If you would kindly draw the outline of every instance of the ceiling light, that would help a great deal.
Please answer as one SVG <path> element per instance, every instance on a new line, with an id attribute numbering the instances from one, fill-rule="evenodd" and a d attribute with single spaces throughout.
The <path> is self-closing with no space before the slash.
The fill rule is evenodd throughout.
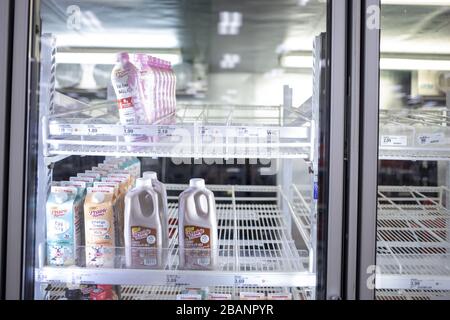
<path id="1" fill-rule="evenodd" d="M 239 30 L 242 24 L 242 14 L 239 12 L 230 12 L 224 11 L 219 13 L 218 34 L 221 35 L 235 35 L 239 34 Z"/>

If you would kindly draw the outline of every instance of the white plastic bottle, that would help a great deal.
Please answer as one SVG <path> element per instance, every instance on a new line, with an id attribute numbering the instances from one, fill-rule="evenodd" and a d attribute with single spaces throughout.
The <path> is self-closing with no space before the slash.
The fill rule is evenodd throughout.
<path id="1" fill-rule="evenodd" d="M 143 173 L 143 177 L 146 181 L 150 181 L 150 183 L 153 188 L 158 195 L 158 203 L 159 211 L 163 229 L 163 247 L 167 253 L 167 251 L 169 244 L 169 231 L 168 206 L 167 193 L 165 185 L 157 179 L 157 173 L 152 171 L 148 171 Z"/>
<path id="2" fill-rule="evenodd" d="M 214 194 L 206 188 L 204 179 L 191 179 L 189 188 L 182 192 L 179 197 L 179 216 L 178 220 L 179 226 L 179 239 L 180 267 L 184 269 L 214 269 L 217 263 L 218 249 L 218 227 L 216 213 L 216 208 Z"/>
<path id="3" fill-rule="evenodd" d="M 136 187 L 129 191 L 125 198 L 125 232 L 124 230 L 126 266 L 132 268 L 162 268 L 162 226 L 158 209 L 158 197 L 156 192 L 150 186 L 152 183 L 141 178 L 136 179 Z"/>
<path id="4" fill-rule="evenodd" d="M 118 104 L 120 121 L 123 125 L 146 124 L 146 117 L 141 98 L 142 94 L 139 84 L 139 71 L 130 61 L 128 53 L 119 53 L 117 56 L 117 63 L 114 67 L 111 74 L 111 80 L 118 100 Z M 142 135 L 125 136 L 126 142 L 145 142 L 148 140 L 146 136 Z"/>

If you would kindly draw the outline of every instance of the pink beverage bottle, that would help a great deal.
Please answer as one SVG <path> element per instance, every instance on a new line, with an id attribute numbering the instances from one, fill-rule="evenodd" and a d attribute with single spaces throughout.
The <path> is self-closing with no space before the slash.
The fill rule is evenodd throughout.
<path id="1" fill-rule="evenodd" d="M 170 63 L 166 61 L 162 61 L 162 66 L 164 77 L 164 81 L 163 85 L 164 89 L 163 88 L 164 96 L 163 94 L 164 118 L 165 116 L 164 124 L 167 124 L 168 122 L 166 118 L 170 113 L 170 78 L 169 67 Z"/>
<path id="2" fill-rule="evenodd" d="M 155 75 L 154 91 L 154 95 L 155 117 L 155 121 L 158 121 L 161 117 L 161 101 L 160 97 L 161 93 L 160 90 L 161 78 L 161 74 L 158 61 L 157 58 L 149 56 L 149 65 L 152 69 Z"/>
<path id="3" fill-rule="evenodd" d="M 175 122 L 176 110 L 176 77 L 173 69 L 171 65 L 170 66 L 169 71 L 171 82 L 171 89 L 170 94 L 171 98 L 170 111 L 171 115 L 170 119 L 170 123 L 174 123 Z"/>
<path id="4" fill-rule="evenodd" d="M 153 70 L 149 67 L 148 62 L 148 57 L 146 54 L 138 53 L 133 55 L 132 56 L 132 60 L 134 64 L 135 64 L 139 71 L 140 77 L 139 81 L 142 94 L 142 102 L 147 121 L 146 124 L 150 124 L 154 122 L 155 118 L 155 111 L 153 94 L 155 93 L 153 89 L 155 80 Z"/>
<path id="5" fill-rule="evenodd" d="M 146 122 L 145 112 L 144 112 L 141 98 L 142 94 L 139 84 L 139 71 L 130 61 L 129 53 L 119 53 L 117 56 L 117 62 L 112 71 L 111 76 L 111 81 L 117 97 L 118 103 L 120 122 L 124 125 L 145 124 Z M 131 135 L 124 137 L 126 142 L 148 142 L 148 137 L 144 135 Z M 132 147 L 128 147 L 129 150 Z"/>
<path id="6" fill-rule="evenodd" d="M 160 79 L 161 80 L 159 84 L 160 92 L 160 120 L 161 120 L 165 117 L 166 113 L 166 74 L 165 70 L 164 61 L 160 59 L 157 59 L 159 71 L 161 76 Z M 165 122 L 161 121 L 161 125 Z"/>

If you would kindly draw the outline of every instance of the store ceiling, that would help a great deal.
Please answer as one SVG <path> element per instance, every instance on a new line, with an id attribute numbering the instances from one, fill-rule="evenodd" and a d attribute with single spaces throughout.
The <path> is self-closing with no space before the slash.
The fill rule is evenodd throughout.
<path id="1" fill-rule="evenodd" d="M 280 51 L 311 50 L 314 36 L 325 30 L 326 20 L 326 5 L 320 0 L 187 0 L 183 1 L 169 0 L 159 1 L 129 0 L 125 1 L 85 0 L 81 1 L 67 0 L 42 0 L 43 31 L 57 34 L 62 45 L 78 46 L 129 47 L 150 48 L 161 47 L 170 48 L 177 47 L 181 49 L 184 61 L 196 60 L 208 64 L 212 70 L 227 67 L 234 71 L 245 72 L 266 72 L 277 67 Z M 382 50 L 391 52 L 450 53 L 450 5 L 446 7 L 434 6 L 409 6 L 387 5 L 382 7 Z M 81 14 L 79 29 L 73 27 L 73 4 L 80 6 Z M 232 15 L 219 19 L 220 13 L 225 12 L 238 12 L 241 16 Z M 223 27 L 221 32 L 233 32 L 238 34 L 230 35 L 219 34 L 219 23 Z"/>

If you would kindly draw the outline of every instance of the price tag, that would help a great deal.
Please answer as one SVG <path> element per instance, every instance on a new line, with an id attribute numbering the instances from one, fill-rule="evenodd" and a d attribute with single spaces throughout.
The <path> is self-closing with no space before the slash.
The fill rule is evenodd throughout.
<path id="1" fill-rule="evenodd" d="M 385 135 L 381 137 L 381 145 L 384 146 L 407 146 L 407 136 L 399 136 Z"/>
<path id="2" fill-rule="evenodd" d="M 69 136 L 73 134 L 73 128 L 71 125 L 67 125 L 55 124 L 54 125 L 50 125 L 50 134 L 55 135 L 60 135 Z"/>
<path id="3" fill-rule="evenodd" d="M 248 277 L 250 276 L 244 276 L 236 275 L 235 278 L 235 285 L 241 286 L 245 285 L 246 286 L 262 286 L 266 285 L 266 280 L 261 276 L 254 276 Z"/>
<path id="4" fill-rule="evenodd" d="M 93 136 L 97 135 L 101 133 L 99 129 L 99 128 L 95 127 L 97 126 L 90 125 L 87 128 L 87 134 L 89 135 L 93 135 Z"/>
<path id="5" fill-rule="evenodd" d="M 417 141 L 419 145 L 438 145 L 444 143 L 445 139 L 445 135 L 442 133 L 436 133 L 434 134 L 424 134 L 420 135 L 417 137 Z"/>
<path id="6" fill-rule="evenodd" d="M 169 285 L 184 285 L 186 286 L 190 284 L 186 281 L 183 281 L 182 277 L 180 275 L 174 274 L 168 274 L 170 275 L 166 275 L 166 284 Z"/>
<path id="7" fill-rule="evenodd" d="M 429 290 L 433 289 L 433 287 L 432 283 L 434 283 L 435 282 L 431 280 L 426 282 L 422 280 L 415 279 L 411 279 L 410 282 L 410 288 L 416 290 Z M 439 282 L 435 283 L 436 287 L 440 284 L 438 283 Z"/>

